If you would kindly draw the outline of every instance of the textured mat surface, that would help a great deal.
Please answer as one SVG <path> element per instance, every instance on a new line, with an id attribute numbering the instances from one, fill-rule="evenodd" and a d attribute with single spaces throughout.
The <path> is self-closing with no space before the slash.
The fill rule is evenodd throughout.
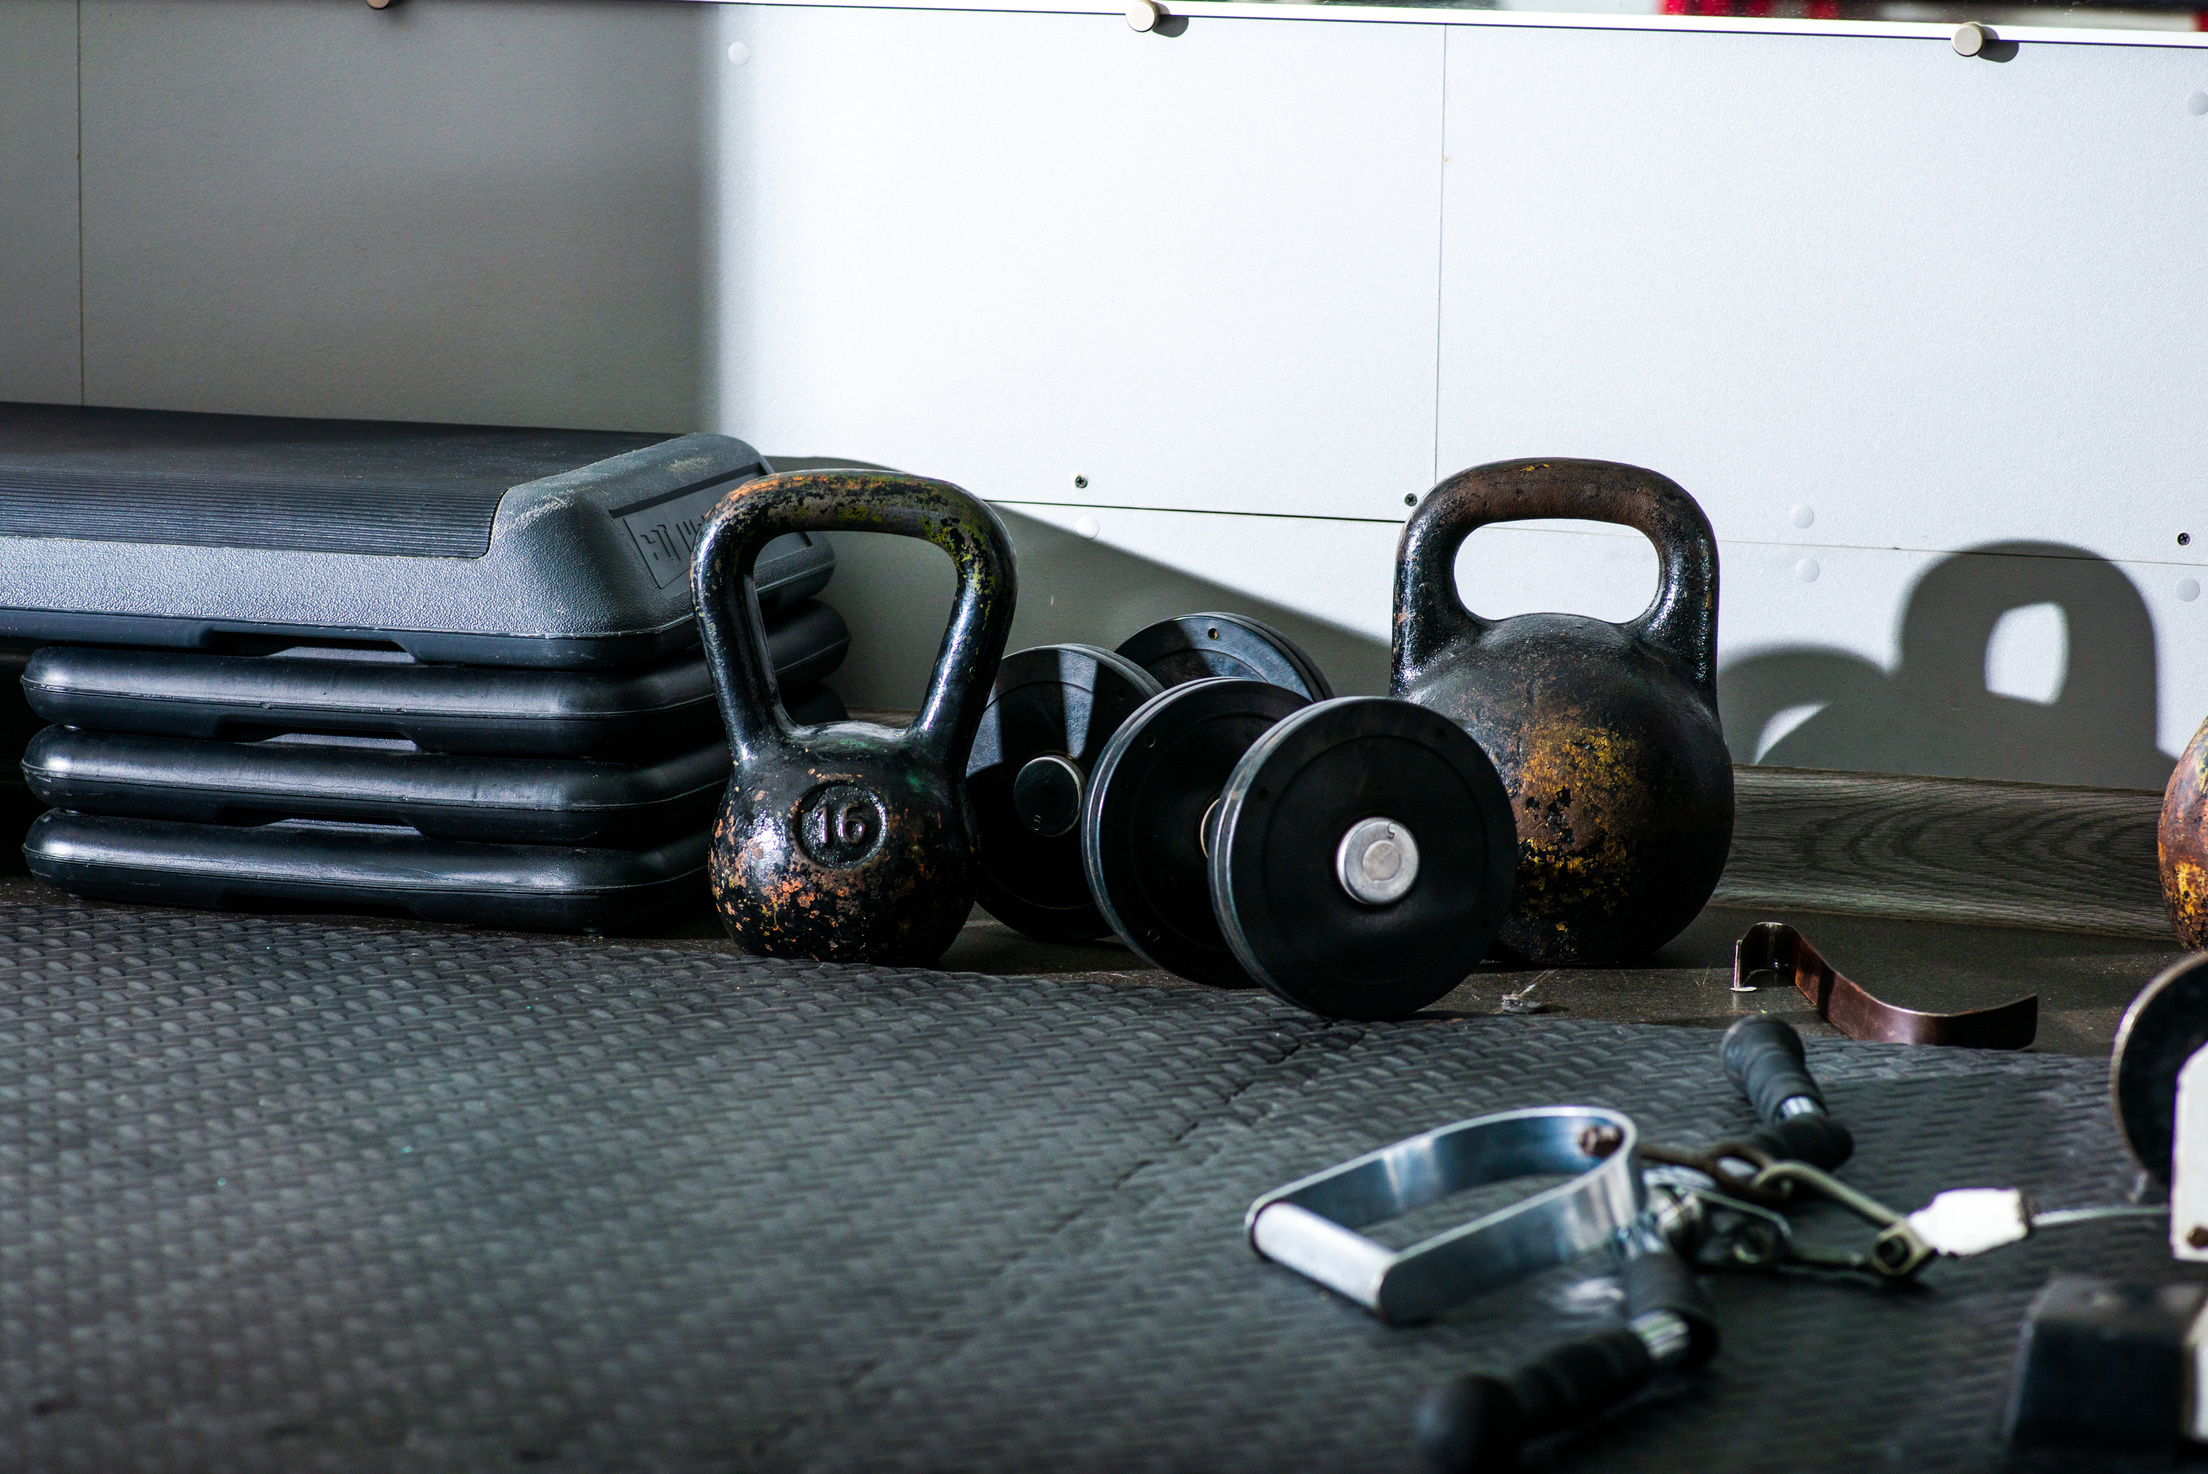
<path id="1" fill-rule="evenodd" d="M 1704 1031 L 1505 1017 L 1374 1026 L 1333 1025 L 1258 996 L 757 962 L 646 947 L 214 916 L 0 909 L 0 1469 L 480 1470 L 521 1465 L 615 1469 L 1413 1469 L 1408 1410 L 1433 1380 L 1471 1365 L 1497 1368 L 1611 1316 L 1615 1289 L 1586 1260 L 1491 1295 L 1449 1324 L 1395 1331 L 1249 1253 L 1240 1215 L 1262 1190 L 1414 1131 L 1498 1108 L 1573 1100 L 1626 1109 L 1654 1140 L 1700 1143 L 1751 1124 Z M 2168 1274 L 2159 1225 L 2135 1220 L 2059 1230 L 1984 1260 L 1937 1265 L 1914 1293 L 1809 1281 L 1712 1280 L 1727 1343 L 1716 1367 L 1535 1458 L 1561 1469 L 2015 1468 L 1991 1436 L 2024 1303 L 2055 1268 Z M 2017 1184 L 2051 1207 L 2118 1201 L 2129 1182 L 2091 1060 L 1814 1044 L 1812 1061 L 1860 1145 L 1849 1179 L 1905 1207 L 1948 1185 Z M 1805 1229 L 1857 1232 L 1845 1218 L 1804 1216 Z"/>

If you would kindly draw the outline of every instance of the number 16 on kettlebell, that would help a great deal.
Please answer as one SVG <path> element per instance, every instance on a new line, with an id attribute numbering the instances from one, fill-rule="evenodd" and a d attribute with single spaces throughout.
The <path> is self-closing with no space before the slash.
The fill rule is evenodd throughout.
<path id="1" fill-rule="evenodd" d="M 692 579 L 702 644 L 717 687 L 735 765 L 709 854 L 709 876 L 724 926 L 745 950 L 759 955 L 910 965 L 933 963 L 957 935 L 974 903 L 979 873 L 975 816 L 962 779 L 1011 625 L 1017 591 L 1011 542 L 1001 522 L 984 503 L 948 483 L 886 473 L 835 471 L 775 475 L 745 484 L 708 516 L 693 555 Z M 880 531 L 927 540 L 949 554 L 958 577 L 954 606 L 919 714 L 902 730 L 855 721 L 803 727 L 790 721 L 779 700 L 752 584 L 758 552 L 772 537 L 792 531 Z"/>
<path id="2" fill-rule="evenodd" d="M 1731 760 L 1719 724 L 1715 684 L 1719 556 L 1709 520 L 1686 491 L 1655 471 L 1601 461 L 1556 459 L 1501 462 L 1464 471 L 1435 488 L 1408 521 L 1399 544 L 1390 693 L 1445 714 L 1469 732 L 1492 760 L 1512 801 L 1520 844 L 1512 908 L 1496 938 L 1499 947 L 1541 966 L 1595 964 L 1643 956 L 1677 935 L 1707 903 L 1726 864 L 1735 812 Z M 1482 525 L 1532 519 L 1584 519 L 1634 527 L 1654 544 L 1661 564 L 1657 595 L 1642 616 L 1622 624 L 1552 612 L 1491 621 L 1471 613 L 1458 593 L 1454 560 L 1465 539 Z"/>

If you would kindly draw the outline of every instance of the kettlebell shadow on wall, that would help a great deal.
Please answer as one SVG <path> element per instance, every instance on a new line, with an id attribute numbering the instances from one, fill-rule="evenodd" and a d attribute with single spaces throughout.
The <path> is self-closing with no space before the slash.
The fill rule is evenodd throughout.
<path id="1" fill-rule="evenodd" d="M 1015 541 L 1021 592 L 1009 650 L 1054 643 L 1087 643 L 1110 649 L 1158 619 L 1204 610 L 1249 615 L 1284 632 L 1318 663 L 1337 694 L 1380 694 L 1388 687 L 1387 641 L 1348 631 L 1209 580 L 1192 576 L 999 505 L 995 509 Z M 909 710 L 917 705 L 949 614 L 954 579 L 950 562 L 939 550 L 911 538 L 835 533 L 838 573 L 825 595 L 853 630 L 850 651 L 832 684 L 854 710 Z M 769 455 L 767 460 L 779 470 L 843 468 L 890 470 L 852 459 Z"/>
<path id="2" fill-rule="evenodd" d="M 1809 647 L 1775 651 L 1739 660 L 1719 672 L 1720 710 L 1738 761 L 1781 766 L 2160 790 L 2175 760 L 2156 746 L 2158 703 L 2155 632 L 2145 601 L 2121 568 L 2082 547 L 2018 540 L 1957 551 L 1928 569 L 1910 592 L 1902 618 L 1899 659 L 1893 672 L 1846 651 Z M 1988 653 L 2004 615 L 2041 605 L 2059 609 L 2067 645 L 2058 683 L 2044 702 L 1989 688 Z M 1793 727 L 1772 731 L 1780 717 L 1812 707 L 1813 712 Z"/>

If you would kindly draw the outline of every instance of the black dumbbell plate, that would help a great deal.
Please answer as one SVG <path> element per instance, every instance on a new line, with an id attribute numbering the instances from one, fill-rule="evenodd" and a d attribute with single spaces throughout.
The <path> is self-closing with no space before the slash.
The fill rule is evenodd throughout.
<path id="1" fill-rule="evenodd" d="M 1117 650 L 1168 687 L 1204 678 L 1219 677 L 1265 681 L 1298 692 L 1310 700 L 1326 700 L 1333 694 L 1324 674 L 1310 657 L 1282 632 L 1247 616 L 1224 613 L 1199 613 L 1153 623 L 1124 642 Z"/>
<path id="2" fill-rule="evenodd" d="M 1402 1018 L 1443 998 L 1478 965 L 1507 909 L 1517 861 L 1517 837 L 1508 794 L 1483 750 L 1453 722 L 1413 703 L 1353 696 L 1310 706 L 1267 732 L 1240 760 L 1226 788 L 1210 863 L 1210 885 L 1223 935 L 1243 968 L 1278 996 L 1323 1015 L 1357 1019 Z M 1414 839 L 1419 863 L 1408 891 L 1383 905 L 1353 899 L 1338 868 L 1345 836 L 1366 820 L 1387 820 Z"/>
<path id="3" fill-rule="evenodd" d="M 1002 660 L 968 763 L 966 782 L 975 809 L 981 852 L 980 903 L 992 916 L 1027 935 L 1049 941 L 1078 941 L 1102 936 L 1112 929 L 1092 899 L 1082 863 L 1079 821 L 1086 777 L 1122 722 L 1161 688 L 1136 665 L 1109 651 L 1086 645 L 1058 645 L 1018 651 Z"/>
<path id="4" fill-rule="evenodd" d="M 1092 895 L 1115 931 L 1147 961 L 1193 981 L 1219 987 L 1247 987 L 1255 982 L 1235 959 L 1219 929 L 1209 893 L 1201 826 L 1243 753 L 1272 725 L 1306 705 L 1303 696 L 1261 681 L 1212 679 L 1176 686 L 1151 699 L 1126 721 L 1093 768 L 1082 826 L 1083 858 Z"/>

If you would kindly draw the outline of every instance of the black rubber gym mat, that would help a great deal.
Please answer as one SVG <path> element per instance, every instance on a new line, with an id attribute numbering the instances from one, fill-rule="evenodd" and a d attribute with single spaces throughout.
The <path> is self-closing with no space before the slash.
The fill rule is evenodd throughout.
<path id="1" fill-rule="evenodd" d="M 246 918 L 22 907 L 0 916 L 0 1466 L 37 1470 L 934 1469 L 1415 1469 L 1408 1420 L 1416 1396 L 1455 1368 L 1498 1367 L 1608 1316 L 1612 1293 L 1591 1259 L 1496 1292 L 1448 1325 L 1394 1330 L 1249 1253 L 1240 1216 L 1257 1193 L 1406 1133 L 1501 1107 L 1583 1100 L 1628 1109 L 1657 1140 L 1703 1141 L 1750 1124 L 1703 1030 L 1504 1017 L 1343 1026 L 1244 994 L 758 962 L 703 951 Z M 1992 1431 L 2023 1306 L 2055 1268 L 2169 1275 L 2159 1224 L 2134 1220 L 2058 1230 L 1978 1261 L 1936 1265 L 1918 1291 L 1729 1277 L 1711 1281 L 1727 1344 L 1714 1368 L 1537 1457 L 1552 1467 L 1607 1470 L 2117 1467 L 2070 1453 L 2006 1464 Z M 2128 1181 L 2093 1061 L 1813 1042 L 1810 1058 L 1860 1145 L 1848 1179 L 1908 1207 L 1945 1185 L 2019 1184 L 2050 1208 L 2117 1201 Z M 1860 1225 L 1820 1212 L 1806 1228 L 1859 1236 Z"/>

